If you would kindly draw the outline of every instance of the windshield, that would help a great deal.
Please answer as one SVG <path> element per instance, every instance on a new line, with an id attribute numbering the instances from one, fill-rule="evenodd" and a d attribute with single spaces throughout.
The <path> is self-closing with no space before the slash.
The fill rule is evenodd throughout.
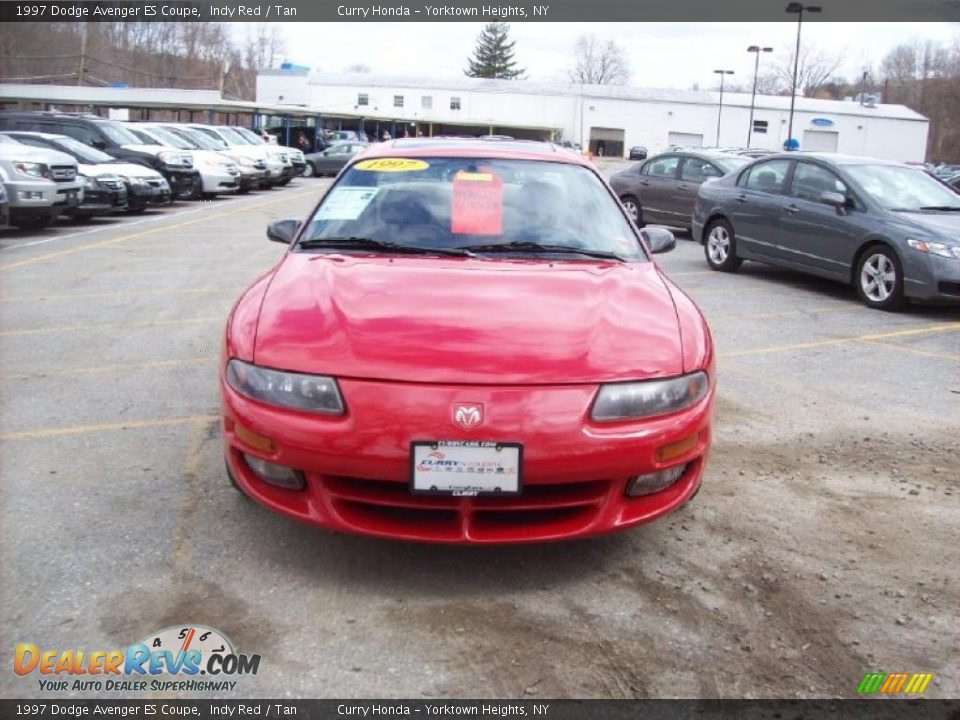
<path id="1" fill-rule="evenodd" d="M 56 138 L 56 144 L 66 152 L 72 155 L 83 163 L 94 164 L 114 162 L 115 158 L 101 151 L 91 147 L 71 137 Z"/>
<path id="2" fill-rule="evenodd" d="M 348 169 L 324 198 L 305 229 L 300 241 L 345 240 L 364 240 L 423 248 L 478 248 L 478 254 L 502 251 L 523 255 L 556 255 L 556 251 L 537 251 L 531 244 L 615 255 L 628 260 L 645 260 L 645 254 L 619 205 L 593 172 L 579 165 L 534 161 L 431 157 L 422 159 L 384 158 L 361 161 Z M 509 243 L 525 244 L 507 251 L 500 247 Z"/>
<path id="3" fill-rule="evenodd" d="M 185 150 L 198 148 L 196 144 L 189 142 L 178 136 L 160 127 L 152 127 L 148 128 L 144 128 L 143 132 L 155 138 L 161 144 L 176 148 Z"/>
<path id="4" fill-rule="evenodd" d="M 264 144 L 263 139 L 247 128 L 235 127 L 234 130 L 251 144 L 256 145 Z"/>
<path id="5" fill-rule="evenodd" d="M 862 187 L 867 194 L 886 209 L 895 210 L 921 210 L 927 208 L 953 208 L 960 209 L 960 197 L 954 192 L 918 169 L 893 165 L 849 165 L 844 168 Z"/>
<path id="6" fill-rule="evenodd" d="M 108 138 L 113 142 L 119 145 L 136 145 L 149 144 L 142 142 L 132 133 L 120 124 L 113 122 L 100 122 L 99 127 Z"/>
<path id="7" fill-rule="evenodd" d="M 194 143 L 202 149 L 217 151 L 228 149 L 228 145 L 220 138 L 191 128 L 175 128 L 171 127 L 168 131 L 172 134 L 185 139 L 188 142 Z"/>
<path id="8" fill-rule="evenodd" d="M 217 132 L 229 143 L 241 145 L 251 144 L 235 131 L 230 128 L 221 126 L 216 128 L 215 132 Z"/>

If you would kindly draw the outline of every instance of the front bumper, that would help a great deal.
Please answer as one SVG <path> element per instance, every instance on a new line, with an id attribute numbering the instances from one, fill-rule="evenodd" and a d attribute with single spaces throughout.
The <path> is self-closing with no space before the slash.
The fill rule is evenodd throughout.
<path id="1" fill-rule="evenodd" d="M 602 425 L 585 420 L 597 389 L 595 385 L 515 387 L 441 386 L 340 379 L 340 388 L 349 413 L 335 418 L 305 414 L 260 404 L 238 394 L 221 378 L 224 451 L 229 471 L 244 493 L 270 509 L 308 523 L 342 531 L 408 540 L 457 543 L 508 543 L 556 540 L 601 534 L 649 522 L 683 505 L 699 487 L 709 448 L 713 392 L 695 406 L 674 415 L 645 421 Z M 408 491 L 411 441 L 467 439 L 523 443 L 522 494 L 509 497 L 416 496 Z M 242 452 L 300 470 L 307 481 L 305 490 L 287 490 L 266 483 L 247 466 Z M 687 469 L 677 482 L 659 493 L 635 498 L 625 497 L 627 478 L 680 464 Z M 451 422 L 451 408 L 455 402 L 483 403 L 486 416 L 483 426 L 473 432 L 460 429 Z M 237 424 L 275 440 L 277 450 L 270 455 L 248 446 L 236 435 Z M 684 454 L 663 463 L 656 461 L 656 449 L 695 435 L 695 445 Z"/>
<path id="2" fill-rule="evenodd" d="M 265 181 L 267 174 L 267 170 L 249 170 L 244 167 L 241 171 L 239 189 L 240 191 L 244 191 L 257 188 Z"/>
<path id="3" fill-rule="evenodd" d="M 303 175 L 305 171 L 306 165 L 306 161 L 301 162 L 293 161 L 292 166 L 294 171 L 294 175 L 298 177 Z"/>
<path id="4" fill-rule="evenodd" d="M 101 215 L 127 209 L 127 194 L 126 189 L 122 187 L 118 189 L 86 186 L 83 200 L 75 210 L 77 213 L 89 215 Z"/>
<path id="5" fill-rule="evenodd" d="M 941 301 L 952 303 L 960 303 L 960 259 L 946 258 L 937 255 L 920 253 L 909 248 L 904 259 L 905 294 L 909 297 L 920 300 Z"/>
<path id="6" fill-rule="evenodd" d="M 240 186 L 240 173 L 232 174 L 224 172 L 200 172 L 202 191 L 206 193 L 224 194 L 237 192 Z"/>
<path id="7" fill-rule="evenodd" d="M 186 198 L 193 197 L 199 182 L 200 174 L 196 169 L 177 169 L 164 167 L 161 171 L 169 186 L 169 195 L 166 202 L 176 198 Z"/>

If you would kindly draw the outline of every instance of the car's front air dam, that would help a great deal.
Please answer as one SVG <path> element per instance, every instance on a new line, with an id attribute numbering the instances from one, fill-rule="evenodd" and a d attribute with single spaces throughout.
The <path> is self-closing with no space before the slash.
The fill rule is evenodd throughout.
<path id="1" fill-rule="evenodd" d="M 462 543 L 505 543 L 556 540 L 606 533 L 651 521 L 683 505 L 698 488 L 709 448 L 713 390 L 695 406 L 669 416 L 638 422 L 602 424 L 588 420 L 597 385 L 519 386 L 445 386 L 340 379 L 347 414 L 340 417 L 313 415 L 268 406 L 245 398 L 221 381 L 226 462 L 237 484 L 248 495 L 269 508 L 302 521 L 337 530 L 409 540 Z M 466 497 L 415 495 L 409 492 L 411 441 L 474 439 L 523 443 L 522 493 L 517 496 Z M 243 460 L 244 453 L 304 472 L 307 488 L 299 491 L 272 486 L 257 476 Z M 671 487 L 651 495 L 628 499 L 625 494 L 628 478 L 679 464 L 688 468 Z M 475 429 L 467 431 L 453 424 L 453 403 L 483 405 L 483 422 Z M 690 448 L 664 462 L 657 461 L 656 450 L 692 438 Z M 244 437 L 261 436 L 272 440 L 273 449 L 261 450 L 238 437 L 238 424 Z"/>

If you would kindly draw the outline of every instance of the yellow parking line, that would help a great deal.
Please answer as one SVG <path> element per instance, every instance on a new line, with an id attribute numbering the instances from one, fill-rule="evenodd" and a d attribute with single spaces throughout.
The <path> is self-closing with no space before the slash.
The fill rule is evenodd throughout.
<path id="1" fill-rule="evenodd" d="M 93 298 L 127 297 L 145 295 L 165 295 L 198 294 L 235 292 L 241 293 L 243 286 L 226 286 L 224 287 L 188 288 L 146 289 L 114 290 L 114 291 L 78 293 L 44 294 L 14 297 L 0 297 L 0 303 L 33 302 L 52 300 L 65 300 Z"/>
<path id="2" fill-rule="evenodd" d="M 956 361 L 960 361 L 960 354 L 943 353 L 925 350 L 895 343 L 879 341 L 880 340 L 861 340 L 860 342 L 864 344 L 899 350 L 920 355 Z"/>
<path id="3" fill-rule="evenodd" d="M 63 376 L 73 376 L 81 374 L 112 373 L 119 373 L 134 370 L 174 367 L 207 363 L 212 362 L 219 357 L 219 350 L 202 356 L 188 358 L 154 361 L 127 363 L 121 363 L 93 366 L 66 368 L 59 368 L 47 370 L 35 370 L 30 372 L 10 373 L 0 374 L 0 380 L 19 380 L 40 379 Z"/>
<path id="4" fill-rule="evenodd" d="M 897 337 L 904 337 L 916 335 L 948 332 L 960 330 L 960 322 L 912 328 L 892 332 L 875 334 L 844 338 L 830 339 L 785 345 L 721 353 L 721 357 L 739 357 L 775 353 L 796 350 L 802 350 L 841 344 L 847 344 L 873 340 L 882 340 Z"/>
<path id="5" fill-rule="evenodd" d="M 25 329 L 19 329 L 0 331 L 0 336 L 4 337 L 17 336 L 24 336 L 51 333 L 60 333 L 86 331 L 127 330 L 146 328 L 161 325 L 220 323 L 226 321 L 226 313 L 222 316 L 191 318 L 178 318 L 166 320 L 158 320 L 139 323 L 121 324 L 90 324 L 51 326 Z"/>
<path id="6" fill-rule="evenodd" d="M 150 420 L 136 420 L 121 422 L 90 424 L 57 428 L 42 428 L 31 430 L 0 432 L 0 441 L 31 439 L 37 439 L 76 434 L 86 434 L 119 430 L 152 428 L 173 426 L 201 422 L 209 422 L 220 419 L 217 415 L 197 415 L 193 416 L 162 418 Z"/>
<path id="7" fill-rule="evenodd" d="M 40 255 L 9 263 L 0 266 L 0 271 L 12 269 L 79 252 L 116 245 L 128 241 L 162 232 L 171 232 L 181 228 L 205 222 L 212 219 L 237 215 L 253 209 L 288 201 L 293 198 L 310 192 L 317 193 L 316 189 L 304 187 L 303 191 L 288 192 L 285 196 L 248 204 L 236 210 L 205 214 L 193 219 L 170 225 L 162 224 L 150 229 L 127 235 Z"/>

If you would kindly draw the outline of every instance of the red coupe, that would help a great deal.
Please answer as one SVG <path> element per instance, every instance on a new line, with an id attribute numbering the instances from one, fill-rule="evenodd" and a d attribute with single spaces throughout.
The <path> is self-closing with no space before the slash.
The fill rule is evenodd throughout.
<path id="1" fill-rule="evenodd" d="M 380 143 L 351 160 L 305 222 L 277 221 L 268 228 L 268 238 L 291 245 L 281 261 L 241 296 L 227 322 L 220 380 L 226 465 L 235 486 L 260 503 L 287 516 L 332 529 L 409 540 L 467 543 L 546 541 L 605 533 L 650 521 L 681 506 L 698 490 L 709 448 L 715 383 L 713 347 L 709 329 L 694 303 L 662 273 L 650 255 L 673 248 L 674 238 L 667 230 L 637 230 L 591 163 L 554 145 L 532 142 L 410 139 Z"/>

